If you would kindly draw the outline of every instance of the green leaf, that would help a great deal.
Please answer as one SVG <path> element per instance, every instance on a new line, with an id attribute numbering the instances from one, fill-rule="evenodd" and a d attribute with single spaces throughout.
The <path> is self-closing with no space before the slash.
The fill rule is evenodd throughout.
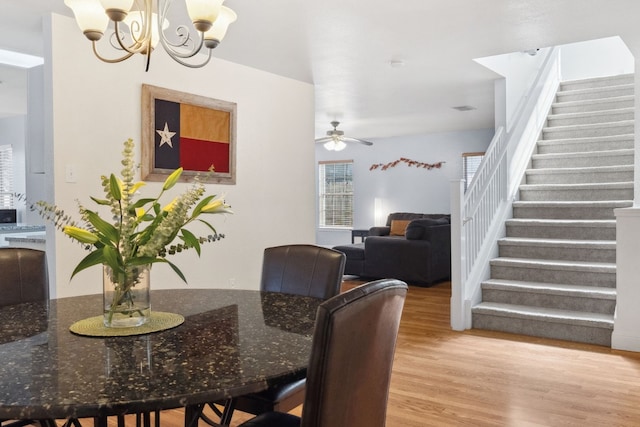
<path id="1" fill-rule="evenodd" d="M 184 229 L 181 229 L 183 241 L 189 246 L 194 248 L 199 257 L 201 253 L 201 249 L 199 241 L 197 237 L 192 233 L 186 229 L 182 228 Z"/>
<path id="2" fill-rule="evenodd" d="M 94 265 L 101 264 L 105 263 L 105 258 L 103 252 L 104 249 L 99 249 L 94 251 L 93 251 L 83 259 L 80 262 L 76 267 L 72 273 L 71 279 L 79 272 L 85 269 Z"/>
<path id="3" fill-rule="evenodd" d="M 187 284 L 187 281 L 184 275 L 181 271 L 176 265 L 165 259 L 164 258 L 164 262 L 168 263 L 169 265 L 180 278 Z"/>
<path id="4" fill-rule="evenodd" d="M 89 221 L 96 229 L 99 232 L 112 242 L 115 244 L 117 244 L 119 240 L 119 233 L 117 229 L 111 224 L 107 222 L 100 218 L 98 214 L 92 211 L 87 210 L 86 213 Z"/>
<path id="5" fill-rule="evenodd" d="M 149 203 L 156 201 L 156 199 L 152 198 L 143 198 L 145 199 L 140 199 L 130 206 L 130 209 L 134 209 L 139 208 Z"/>
<path id="6" fill-rule="evenodd" d="M 151 264 L 157 262 L 164 262 L 162 259 L 154 257 L 136 257 L 138 258 L 133 258 L 128 261 L 129 265 L 140 265 Z"/>
<path id="7" fill-rule="evenodd" d="M 122 263 L 119 259 L 118 254 L 114 247 L 109 246 L 105 246 L 103 249 L 104 259 L 105 263 L 111 267 L 114 272 L 124 272 L 122 267 Z"/>
<path id="8" fill-rule="evenodd" d="M 120 186 L 120 185 L 115 175 L 112 173 L 110 176 L 110 192 L 112 196 L 115 200 L 120 201 L 122 197 Z"/>
<path id="9" fill-rule="evenodd" d="M 198 219 L 198 221 L 204 224 L 210 228 L 214 234 L 217 234 L 217 232 L 215 228 L 208 222 L 204 220 L 200 219 Z"/>
<path id="10" fill-rule="evenodd" d="M 112 203 L 108 200 L 104 199 L 98 199 L 92 196 L 89 197 L 96 203 L 100 205 L 109 205 Z"/>
<path id="11" fill-rule="evenodd" d="M 200 213 L 203 207 L 207 205 L 210 201 L 216 197 L 215 195 L 211 195 L 211 196 L 206 197 L 201 201 L 198 204 L 194 209 L 192 215 L 193 218 L 197 217 Z"/>

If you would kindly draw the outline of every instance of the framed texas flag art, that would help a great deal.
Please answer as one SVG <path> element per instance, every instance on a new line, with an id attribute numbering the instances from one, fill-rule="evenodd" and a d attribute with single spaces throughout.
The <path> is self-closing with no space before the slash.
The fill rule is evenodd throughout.
<path id="1" fill-rule="evenodd" d="M 203 182 L 226 184 L 235 184 L 236 120 L 236 104 L 234 103 L 176 91 L 149 85 L 142 85 L 142 179 L 149 181 L 164 181 L 169 174 L 179 167 L 183 167 L 182 181 L 191 181 L 197 174 Z"/>

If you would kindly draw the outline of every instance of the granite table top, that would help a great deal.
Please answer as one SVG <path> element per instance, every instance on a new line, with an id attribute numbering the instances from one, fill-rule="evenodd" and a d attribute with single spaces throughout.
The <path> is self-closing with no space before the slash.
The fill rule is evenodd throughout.
<path id="1" fill-rule="evenodd" d="M 24 419 L 100 417 L 181 407 L 264 390 L 270 384 L 304 377 L 311 347 L 311 339 L 318 299 L 284 294 L 242 290 L 182 289 L 151 291 L 152 310 L 179 313 L 185 317 L 185 322 L 176 328 L 146 335 L 122 337 L 98 338 L 75 335 L 69 331 L 69 326 L 76 321 L 101 313 L 102 295 L 93 295 L 58 299 L 42 303 L 28 303 L 0 308 L 0 419 Z"/>

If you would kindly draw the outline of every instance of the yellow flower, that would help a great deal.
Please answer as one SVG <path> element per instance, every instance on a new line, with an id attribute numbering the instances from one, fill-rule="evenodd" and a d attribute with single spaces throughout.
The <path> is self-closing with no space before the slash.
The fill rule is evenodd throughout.
<path id="1" fill-rule="evenodd" d="M 147 184 L 144 182 L 140 181 L 133 185 L 131 189 L 130 190 L 130 194 L 134 194 L 138 189 Z"/>
<path id="2" fill-rule="evenodd" d="M 183 171 L 183 170 L 182 166 L 170 174 L 165 181 L 163 186 L 163 190 L 167 190 L 173 187 L 176 183 L 180 177 Z"/>
<path id="3" fill-rule="evenodd" d="M 145 215 L 145 209 L 143 208 L 137 208 L 135 209 L 136 217 L 138 219 Z"/>
<path id="4" fill-rule="evenodd" d="M 92 244 L 98 242 L 98 236 L 86 230 L 77 227 L 71 226 L 65 226 L 62 231 L 69 236 L 83 243 Z"/>
<path id="5" fill-rule="evenodd" d="M 169 212 L 172 211 L 175 205 L 178 198 L 176 197 L 169 203 L 164 207 L 163 206 L 163 211 Z"/>
<path id="6" fill-rule="evenodd" d="M 208 204 L 202 208 L 201 212 L 204 213 L 215 213 L 232 212 L 229 210 L 230 206 L 225 203 L 223 199 L 218 199 Z"/>

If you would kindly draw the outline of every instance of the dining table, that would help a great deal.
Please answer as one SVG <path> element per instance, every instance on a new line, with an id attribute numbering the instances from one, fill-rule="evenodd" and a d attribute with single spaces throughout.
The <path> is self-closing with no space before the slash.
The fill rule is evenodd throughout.
<path id="1" fill-rule="evenodd" d="M 102 313 L 102 294 L 71 297 L 0 307 L 0 420 L 67 420 L 92 419 L 95 426 L 106 426 L 108 417 L 188 407 L 223 400 L 266 389 L 269 385 L 296 380 L 305 376 L 310 353 L 316 311 L 321 299 L 280 293 L 233 289 L 185 289 L 151 290 L 152 312 L 173 313 L 184 317 L 183 323 L 165 330 L 137 335 L 111 336 L 87 336 L 70 331 L 70 327 L 79 321 Z"/>

